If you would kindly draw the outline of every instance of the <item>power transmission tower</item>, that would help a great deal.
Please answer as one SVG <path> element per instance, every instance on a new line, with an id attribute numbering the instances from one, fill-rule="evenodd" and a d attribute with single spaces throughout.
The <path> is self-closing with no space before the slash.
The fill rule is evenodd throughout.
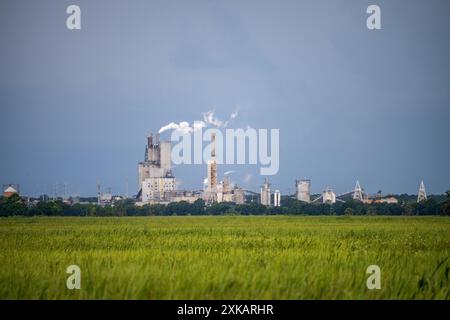
<path id="1" fill-rule="evenodd" d="M 419 187 L 418 197 L 417 199 L 417 203 L 428 200 L 427 199 L 427 197 L 425 188 L 423 180 L 422 180 Z"/>
<path id="2" fill-rule="evenodd" d="M 363 202 L 363 196 L 362 189 L 359 183 L 359 181 L 356 181 L 356 183 L 353 195 L 353 199 L 359 201 Z"/>

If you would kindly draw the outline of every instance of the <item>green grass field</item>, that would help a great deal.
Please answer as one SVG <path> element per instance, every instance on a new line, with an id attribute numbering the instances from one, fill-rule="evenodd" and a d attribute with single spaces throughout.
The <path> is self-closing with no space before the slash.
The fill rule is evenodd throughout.
<path id="1" fill-rule="evenodd" d="M 0 218 L 0 299 L 450 299 L 450 219 L 442 217 L 297 217 L 286 216 L 230 217 L 186 217 L 54 218 Z M 81 290 L 66 289 L 66 267 L 73 264 L 81 267 Z M 366 267 L 374 264 L 381 268 L 381 290 L 368 290 L 366 286 Z"/>

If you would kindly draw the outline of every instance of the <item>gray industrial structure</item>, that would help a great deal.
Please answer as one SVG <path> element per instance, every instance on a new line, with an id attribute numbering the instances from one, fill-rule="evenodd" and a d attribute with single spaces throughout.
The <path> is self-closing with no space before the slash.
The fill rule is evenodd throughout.
<path id="1" fill-rule="evenodd" d="M 297 200 L 303 201 L 309 203 L 311 200 L 310 196 L 310 192 L 311 180 L 309 179 L 299 179 L 301 180 L 296 180 L 296 192 Z"/>
<path id="2" fill-rule="evenodd" d="M 215 134 L 213 133 L 211 139 L 212 143 L 211 158 L 207 164 L 207 182 L 203 191 L 190 191 L 186 190 L 178 192 L 176 186 L 176 180 L 172 173 L 171 166 L 171 141 L 160 141 L 160 137 L 157 133 L 155 140 L 151 133 L 147 138 L 147 144 L 145 150 L 145 159 L 138 164 L 139 185 L 138 200 L 138 204 L 167 203 L 181 201 L 186 201 L 192 203 L 198 199 L 203 198 L 207 203 L 220 202 L 234 202 L 238 204 L 243 204 L 245 200 L 244 190 L 232 184 L 227 176 L 223 181 L 218 182 L 218 174 L 215 147 Z"/>
<path id="3" fill-rule="evenodd" d="M 394 204 L 399 203 L 397 199 L 391 195 L 385 195 L 381 194 L 381 191 L 375 195 L 370 195 L 364 192 L 364 190 L 360 185 L 359 181 L 356 181 L 355 187 L 352 191 L 342 193 L 337 195 L 331 187 L 327 186 L 320 196 L 316 197 L 312 202 L 316 202 L 321 199 L 323 204 L 333 204 L 337 202 L 347 202 L 341 198 L 347 196 L 351 196 L 353 200 L 367 204 L 385 203 L 390 204 Z"/>
<path id="4" fill-rule="evenodd" d="M 332 189 L 331 187 L 325 187 L 327 188 L 323 191 L 322 196 L 323 203 L 330 204 L 334 204 L 336 201 L 336 195 Z"/>
<path id="5" fill-rule="evenodd" d="M 249 190 L 245 190 L 231 183 L 230 178 L 226 175 L 222 181 L 218 182 L 218 171 L 216 157 L 216 136 L 212 132 L 211 139 L 211 156 L 207 164 L 207 176 L 203 190 L 195 191 L 186 190 L 177 192 L 176 181 L 171 169 L 171 141 L 160 141 L 159 133 L 155 136 L 148 134 L 144 160 L 138 164 L 139 185 L 138 200 L 140 204 L 161 203 L 167 203 L 179 201 L 187 201 L 191 203 L 201 198 L 208 204 L 215 202 L 233 202 L 242 205 L 245 201 L 245 193 L 258 194 Z M 399 203 L 394 197 L 377 195 L 376 197 L 366 194 L 357 180 L 354 190 L 337 195 L 329 186 L 320 195 L 311 201 L 311 180 L 304 178 L 295 181 L 296 192 L 294 197 L 298 200 L 308 203 L 317 201 L 321 199 L 322 203 L 333 204 L 338 201 L 345 202 L 341 197 L 352 195 L 353 200 L 365 203 Z M 269 182 L 266 178 L 259 194 L 261 205 L 272 206 L 272 195 Z M 419 188 L 418 202 L 425 201 L 427 198 L 423 181 L 422 181 Z M 276 189 L 273 195 L 273 203 L 275 207 L 281 205 L 281 193 Z M 113 197 L 109 194 L 103 194 L 99 194 L 99 203 L 108 203 L 109 198 Z"/>
<path id="6" fill-rule="evenodd" d="M 261 188 L 260 198 L 260 202 L 262 205 L 269 206 L 271 205 L 271 196 L 270 185 L 267 179 L 266 178 L 263 185 Z"/>
<path id="7" fill-rule="evenodd" d="M 207 183 L 206 188 L 204 191 L 204 200 L 208 202 L 213 202 L 218 201 L 217 193 L 218 189 L 217 174 L 217 169 L 216 152 L 215 150 L 216 146 L 215 144 L 216 134 L 212 132 L 211 139 L 211 157 L 207 163 Z"/>
<path id="8" fill-rule="evenodd" d="M 229 177 L 225 176 L 223 181 L 218 184 L 216 189 L 215 196 L 217 202 L 233 202 L 237 204 L 243 204 L 245 201 L 245 197 L 244 190 L 238 187 L 231 184 Z"/>
<path id="9" fill-rule="evenodd" d="M 208 203 L 219 202 L 233 202 L 237 204 L 243 204 L 245 201 L 245 197 L 244 190 L 235 185 L 232 184 L 228 176 L 225 176 L 223 181 L 218 182 L 218 171 L 216 157 L 216 134 L 212 132 L 211 137 L 211 155 L 210 159 L 207 163 L 207 175 L 205 187 L 203 195 L 203 199 Z"/>
<path id="10" fill-rule="evenodd" d="M 143 203 L 164 202 L 171 202 L 176 195 L 176 182 L 171 170 L 171 143 L 167 141 L 160 142 L 159 134 L 156 135 L 155 141 L 152 133 L 147 138 L 147 144 L 145 150 L 145 157 L 144 161 L 139 163 L 138 167 L 139 179 L 139 186 L 140 190 L 138 196 Z"/>
<path id="11" fill-rule="evenodd" d="M 274 195 L 274 207 L 280 207 L 281 205 L 281 194 L 279 190 L 275 190 Z"/>

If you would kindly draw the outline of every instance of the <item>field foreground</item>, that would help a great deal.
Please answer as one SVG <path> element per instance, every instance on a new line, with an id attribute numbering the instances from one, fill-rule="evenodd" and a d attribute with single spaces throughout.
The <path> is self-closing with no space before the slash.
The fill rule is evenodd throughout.
<path id="1" fill-rule="evenodd" d="M 450 219 L 442 217 L 311 217 L 272 216 L 240 217 L 190 217 L 52 218 L 0 218 L 0 299 L 450 299 Z M 66 289 L 66 267 L 77 264 L 81 269 L 81 290 Z M 381 269 L 381 290 L 369 290 L 366 286 L 368 265 L 378 265 Z"/>

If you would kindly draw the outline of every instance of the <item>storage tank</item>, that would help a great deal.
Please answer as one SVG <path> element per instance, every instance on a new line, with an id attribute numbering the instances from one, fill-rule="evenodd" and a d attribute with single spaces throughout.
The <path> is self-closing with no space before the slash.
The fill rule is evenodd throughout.
<path id="1" fill-rule="evenodd" d="M 301 180 L 296 180 L 296 186 L 297 200 L 303 201 L 309 203 L 310 201 L 310 190 L 311 180 L 309 179 L 299 179 Z"/>

